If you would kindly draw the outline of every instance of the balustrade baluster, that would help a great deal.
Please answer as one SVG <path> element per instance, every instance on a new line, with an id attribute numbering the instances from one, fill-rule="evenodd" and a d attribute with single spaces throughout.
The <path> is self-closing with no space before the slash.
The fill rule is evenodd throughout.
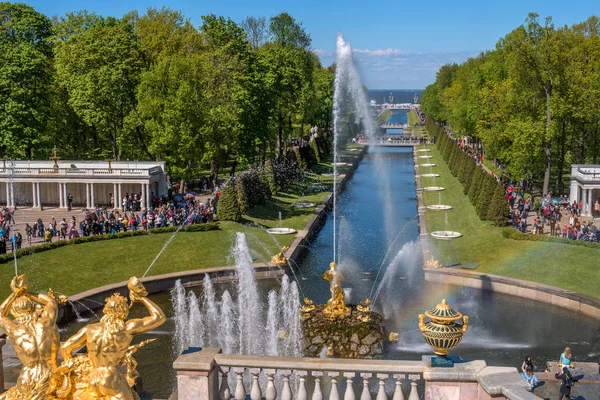
<path id="1" fill-rule="evenodd" d="M 372 374 L 370 373 L 361 373 L 360 375 L 363 380 L 363 389 L 361 395 L 360 400 L 372 400 L 372 397 L 370 393 L 368 385 L 369 385 L 369 380 L 372 376 Z"/>
<path id="2" fill-rule="evenodd" d="M 419 396 L 417 387 L 417 383 L 416 381 L 421 377 L 418 375 L 409 375 L 409 379 L 411 380 L 411 389 L 410 394 L 408 400 L 419 400 Z"/>
<path id="3" fill-rule="evenodd" d="M 377 374 L 377 378 L 379 379 L 379 388 L 376 400 L 388 400 L 385 390 L 385 380 L 390 376 L 387 374 Z"/>
<path id="4" fill-rule="evenodd" d="M 340 400 L 340 397 L 338 387 L 337 388 L 339 372 L 329 372 L 327 373 L 331 378 L 331 389 L 329 397 L 329 400 Z"/>
<path id="5" fill-rule="evenodd" d="M 236 400 L 245 400 L 246 398 L 246 393 L 243 381 L 243 377 L 245 369 L 243 368 L 233 368 L 233 369 L 236 374 L 236 387 L 234 396 Z"/>
<path id="6" fill-rule="evenodd" d="M 260 368 L 253 368 L 249 369 L 249 371 L 252 375 L 252 386 L 251 390 L 250 395 L 251 400 L 261 400 L 262 398 L 262 392 L 258 381 L 260 372 Z"/>
<path id="7" fill-rule="evenodd" d="M 392 400 L 405 400 L 402 390 L 402 381 L 405 377 L 405 375 L 403 374 L 395 374 L 393 379 L 396 379 L 395 388 L 394 394 Z"/>
<path id="8" fill-rule="evenodd" d="M 292 372 L 291 370 L 281 370 L 279 371 L 283 377 L 283 384 L 281 396 L 281 400 L 292 400 L 293 397 L 290 386 L 289 379 Z"/>
<path id="9" fill-rule="evenodd" d="M 277 398 L 277 391 L 274 384 L 274 377 L 276 370 L 274 369 L 264 369 L 264 372 L 267 376 L 268 381 L 265 395 L 265 399 L 268 400 L 276 400 Z"/>
<path id="10" fill-rule="evenodd" d="M 230 399 L 231 395 L 231 393 L 228 382 L 228 376 L 230 368 L 228 367 L 221 367 L 222 374 L 221 375 L 221 383 L 219 391 L 220 396 L 222 400 L 226 400 Z"/>
<path id="11" fill-rule="evenodd" d="M 323 376 L 323 372 L 317 371 L 312 371 L 311 373 L 315 378 L 315 385 L 312 397 L 312 400 L 323 400 L 323 395 L 321 385 L 321 376 Z"/>
<path id="12" fill-rule="evenodd" d="M 296 373 L 298 376 L 299 380 L 297 396 L 297 400 L 308 400 L 308 395 L 306 387 L 306 380 L 307 372 L 305 371 L 297 371 Z"/>
<path id="13" fill-rule="evenodd" d="M 352 372 L 346 372 L 343 374 L 346 379 L 347 384 L 344 396 L 344 400 L 356 400 L 353 385 L 353 380 L 356 375 L 356 373 Z"/>

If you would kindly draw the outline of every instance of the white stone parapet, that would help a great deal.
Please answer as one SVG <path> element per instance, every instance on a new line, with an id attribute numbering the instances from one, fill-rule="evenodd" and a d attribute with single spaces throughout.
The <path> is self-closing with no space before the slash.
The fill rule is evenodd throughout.
<path id="1" fill-rule="evenodd" d="M 230 396 L 238 400 L 245 400 L 248 394 L 252 400 L 266 399 L 271 400 L 320 400 L 327 398 L 334 400 L 405 400 L 420 400 L 422 394 L 428 399 L 496 398 L 514 400 L 533 400 L 537 398 L 526 390 L 526 385 L 515 368 L 497 367 L 487 367 L 484 361 L 461 362 L 450 368 L 433 368 L 429 357 L 424 357 L 422 361 L 276 357 L 221 354 L 221 349 L 204 348 L 181 355 L 174 363 L 178 378 L 177 399 L 182 400 L 202 399 L 211 400 L 224 399 Z M 480 397 L 464 397 L 474 395 Z"/>

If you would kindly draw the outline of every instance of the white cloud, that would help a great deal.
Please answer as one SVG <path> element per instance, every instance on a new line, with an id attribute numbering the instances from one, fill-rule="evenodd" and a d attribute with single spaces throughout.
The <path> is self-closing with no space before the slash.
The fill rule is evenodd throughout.
<path id="1" fill-rule="evenodd" d="M 383 56 L 402 55 L 407 54 L 403 51 L 398 49 L 394 49 L 388 48 L 386 49 L 353 49 L 354 54 L 355 53 L 362 54 L 373 56 Z"/>

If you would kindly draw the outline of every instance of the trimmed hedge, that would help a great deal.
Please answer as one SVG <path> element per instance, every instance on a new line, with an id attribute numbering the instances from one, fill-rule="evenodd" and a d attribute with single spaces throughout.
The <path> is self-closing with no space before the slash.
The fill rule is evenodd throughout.
<path id="1" fill-rule="evenodd" d="M 600 249 L 600 244 L 595 242 L 590 242 L 579 240 L 574 240 L 566 238 L 542 235 L 527 234 L 517 231 L 512 228 L 505 228 L 502 232 L 503 237 L 510 239 L 517 240 L 535 241 L 544 242 L 549 242 L 563 244 L 568 245 L 572 245 L 596 249 Z"/>
<path id="2" fill-rule="evenodd" d="M 493 195 L 491 203 L 488 208 L 486 219 L 494 222 L 495 226 L 504 226 L 508 224 L 508 220 L 510 211 L 506 196 L 505 190 L 502 184 L 496 183 L 496 188 Z"/>
<path id="3" fill-rule="evenodd" d="M 217 213 L 220 220 L 238 222 L 241 220 L 242 216 L 238 202 L 235 179 L 231 178 L 221 189 L 221 194 L 218 205 Z"/>
<path id="4" fill-rule="evenodd" d="M 20 249 L 16 251 L 17 258 L 66 246 L 107 240 L 118 239 L 155 234 L 170 233 L 175 232 L 180 228 L 176 226 L 151 229 L 147 231 L 141 230 L 121 232 L 115 234 L 97 235 L 76 238 L 69 240 L 62 240 Z M 217 222 L 212 223 L 194 224 L 185 226 L 180 230 L 183 232 L 201 232 L 220 229 Z M 13 253 L 0 255 L 0 264 L 10 262 L 14 259 Z"/>

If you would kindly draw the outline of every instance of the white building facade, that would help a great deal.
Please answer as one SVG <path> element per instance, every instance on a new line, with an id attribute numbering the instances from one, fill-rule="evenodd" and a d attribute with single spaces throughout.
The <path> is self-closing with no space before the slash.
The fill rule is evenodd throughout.
<path id="1" fill-rule="evenodd" d="M 600 165 L 589 165 L 575 164 L 571 166 L 570 201 L 583 202 L 582 215 L 592 216 L 595 202 L 600 198 Z"/>
<path id="2" fill-rule="evenodd" d="M 109 161 L 18 161 L 4 160 L 0 166 L 0 206 L 13 207 L 30 207 L 40 210 L 44 207 L 58 207 L 66 210 L 69 194 L 73 196 L 72 207 L 92 208 L 98 206 L 109 206 L 111 195 L 115 198 L 115 208 L 122 209 L 122 199 L 127 194 L 137 193 L 142 208 L 146 208 L 155 196 L 161 196 L 167 193 L 167 183 L 164 162 Z"/>

